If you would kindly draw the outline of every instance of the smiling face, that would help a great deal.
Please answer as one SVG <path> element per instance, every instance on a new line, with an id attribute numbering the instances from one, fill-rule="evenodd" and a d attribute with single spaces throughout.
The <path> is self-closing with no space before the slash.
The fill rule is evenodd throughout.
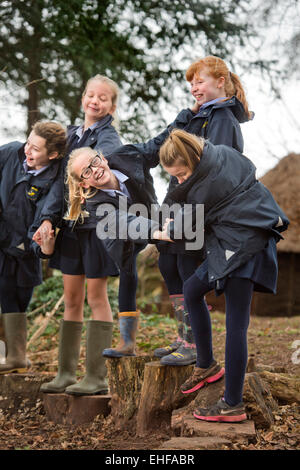
<path id="1" fill-rule="evenodd" d="M 85 188 L 93 187 L 97 189 L 115 189 L 115 177 L 109 168 L 107 160 L 102 156 L 101 161 L 98 166 L 92 166 L 91 164 L 96 155 L 91 156 L 85 153 L 81 153 L 74 161 L 72 167 L 72 171 L 81 182 L 79 183 Z M 81 178 L 88 166 L 91 169 L 89 178 Z"/>
<path id="2" fill-rule="evenodd" d="M 89 126 L 98 121 L 104 117 L 109 114 L 113 114 L 117 106 L 113 102 L 114 96 L 114 92 L 109 84 L 96 79 L 90 81 L 88 85 L 82 98 L 82 107 L 85 114 L 85 121 Z"/>
<path id="3" fill-rule="evenodd" d="M 24 151 L 26 158 L 26 162 L 28 167 L 33 170 L 38 170 L 44 167 L 49 164 L 50 160 L 51 160 L 57 157 L 57 152 L 53 152 L 49 155 L 46 146 L 46 139 L 37 135 L 33 130 L 29 136 L 25 145 Z"/>
<path id="4" fill-rule="evenodd" d="M 197 102 L 200 106 L 212 100 L 226 96 L 224 85 L 225 85 L 225 81 L 224 77 L 216 79 L 210 75 L 205 68 L 193 76 L 193 78 L 190 83 L 191 85 L 191 93 Z"/>

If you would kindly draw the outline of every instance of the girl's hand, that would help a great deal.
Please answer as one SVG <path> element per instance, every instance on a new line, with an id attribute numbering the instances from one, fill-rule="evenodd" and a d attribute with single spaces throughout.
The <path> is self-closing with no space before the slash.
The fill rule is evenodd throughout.
<path id="1" fill-rule="evenodd" d="M 196 101 L 193 106 L 193 107 L 190 108 L 193 113 L 198 113 L 200 108 L 200 104 Z"/>
<path id="2" fill-rule="evenodd" d="M 163 226 L 163 231 L 167 231 L 168 226 L 170 222 L 174 220 L 175 219 L 172 219 L 166 218 L 166 220 Z"/>
<path id="3" fill-rule="evenodd" d="M 52 229 L 49 231 L 47 227 L 43 227 L 42 229 L 41 227 L 40 234 L 41 242 L 40 244 L 41 250 L 45 255 L 49 255 L 53 254 L 55 245 L 55 241 L 54 230 Z"/>
<path id="4" fill-rule="evenodd" d="M 170 239 L 169 236 L 166 231 L 163 231 L 157 230 L 153 232 L 152 238 L 156 240 L 166 241 L 174 243 L 173 240 Z"/>
<path id="5" fill-rule="evenodd" d="M 41 245 L 42 240 L 41 233 L 41 232 L 45 230 L 49 232 L 53 231 L 52 230 L 52 223 L 48 220 L 44 220 L 40 226 L 34 234 L 32 238 L 40 247 Z"/>
<path id="6" fill-rule="evenodd" d="M 168 226 L 171 221 L 173 221 L 173 219 L 170 219 L 166 218 L 166 220 L 163 226 L 163 230 L 162 231 L 158 230 L 154 231 L 153 234 L 153 239 L 154 239 L 171 242 L 173 243 L 175 242 L 171 239 L 170 238 L 168 232 Z"/>

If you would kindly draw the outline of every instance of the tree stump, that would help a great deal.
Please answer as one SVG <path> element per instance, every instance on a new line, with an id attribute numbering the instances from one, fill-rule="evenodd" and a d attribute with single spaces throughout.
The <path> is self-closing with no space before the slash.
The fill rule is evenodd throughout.
<path id="1" fill-rule="evenodd" d="M 37 413 L 42 411 L 42 396 L 40 389 L 42 383 L 49 381 L 49 375 L 45 374 L 41 374 L 41 375 L 29 373 L 25 374 L 20 374 L 14 373 L 12 374 L 6 374 L 0 375 L 0 413 L 7 415 L 12 415 L 18 413 L 26 413 L 33 409 L 37 410 Z"/>
<path id="2" fill-rule="evenodd" d="M 137 416 L 137 434 L 141 436 L 152 430 L 162 428 L 170 428 L 172 411 L 177 408 L 181 407 L 189 402 L 194 398 L 193 394 L 185 395 L 180 391 L 180 385 L 191 375 L 194 368 L 194 365 L 184 366 L 164 366 L 157 362 L 151 362 L 146 364 L 144 374 L 144 380 L 141 392 L 141 396 Z"/>
<path id="3" fill-rule="evenodd" d="M 109 395 L 77 396 L 72 396 L 64 393 L 56 394 L 43 393 L 43 403 L 47 418 L 57 424 L 75 425 L 79 425 L 92 422 L 99 415 L 106 417 L 110 412 L 110 406 L 109 404 L 111 396 Z"/>
<path id="4" fill-rule="evenodd" d="M 107 371 L 111 397 L 111 414 L 114 424 L 117 429 L 121 429 L 125 427 L 130 429 L 135 427 L 135 417 L 139 406 L 141 389 L 143 384 L 145 364 L 151 360 L 152 360 L 152 356 L 138 356 L 134 357 L 112 358 L 106 361 Z"/>

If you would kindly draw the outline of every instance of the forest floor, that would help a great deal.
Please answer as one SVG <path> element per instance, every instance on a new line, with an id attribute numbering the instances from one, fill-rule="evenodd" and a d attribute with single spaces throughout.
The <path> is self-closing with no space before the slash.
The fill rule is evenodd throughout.
<path id="1" fill-rule="evenodd" d="M 164 432 L 153 434 L 146 438 L 138 438 L 129 432 L 116 430 L 109 416 L 105 419 L 98 417 L 93 423 L 74 427 L 55 424 L 48 421 L 41 404 L 36 409 L 11 416 L 0 415 L 0 450 L 145 450 L 158 449 L 160 445 L 171 437 Z M 287 374 L 300 377 L 300 317 L 278 318 L 252 316 L 248 334 L 249 356 L 254 358 L 255 363 L 280 368 Z M 266 430 L 256 429 L 257 437 L 255 442 L 248 445 L 236 444 L 232 449 L 241 450 L 295 450 L 300 448 L 300 410 L 299 403 L 285 404 L 280 402 L 272 427 Z M 142 316 L 137 339 L 138 355 L 148 354 L 156 348 L 173 340 L 176 334 L 176 325 L 173 319 L 155 314 Z M 57 369 L 57 330 L 60 319 L 53 317 L 52 326 L 48 325 L 46 331 L 29 348 L 29 357 L 32 363 L 31 372 L 39 374 L 45 372 L 54 374 Z M 221 312 L 211 312 L 213 329 L 214 351 L 215 357 L 224 365 L 225 323 L 225 315 Z M 80 355 L 79 375 L 84 374 L 84 345 Z M 45 319 L 42 315 L 39 321 L 37 316 L 31 323 L 40 323 Z M 117 342 L 118 331 L 116 324 L 113 343 Z"/>

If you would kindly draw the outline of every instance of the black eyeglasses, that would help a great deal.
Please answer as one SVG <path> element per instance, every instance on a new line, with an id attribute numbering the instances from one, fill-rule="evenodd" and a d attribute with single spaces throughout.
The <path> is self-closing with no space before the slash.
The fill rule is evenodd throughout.
<path id="1" fill-rule="evenodd" d="M 101 156 L 97 154 L 92 159 L 89 165 L 85 168 L 83 170 L 81 174 L 81 178 L 83 179 L 87 179 L 91 176 L 93 172 L 92 168 L 94 167 L 95 168 L 100 166 L 102 161 L 102 157 Z"/>

